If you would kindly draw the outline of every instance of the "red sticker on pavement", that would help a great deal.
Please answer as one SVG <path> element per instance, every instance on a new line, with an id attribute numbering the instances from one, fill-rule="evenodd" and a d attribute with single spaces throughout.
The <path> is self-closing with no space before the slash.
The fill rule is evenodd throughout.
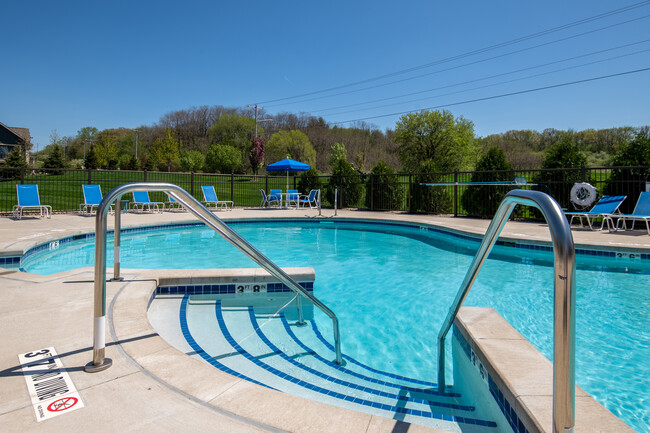
<path id="1" fill-rule="evenodd" d="M 74 406 L 78 401 L 78 399 L 74 397 L 66 397 L 60 399 L 53 402 L 47 406 L 47 410 L 51 412 L 60 412 L 70 408 Z"/>

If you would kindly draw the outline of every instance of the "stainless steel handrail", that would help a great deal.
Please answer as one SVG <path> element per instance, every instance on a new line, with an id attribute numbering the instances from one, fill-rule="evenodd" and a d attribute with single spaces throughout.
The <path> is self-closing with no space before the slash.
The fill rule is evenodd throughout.
<path id="1" fill-rule="evenodd" d="M 338 319 L 333 311 L 296 282 L 279 267 L 271 261 L 228 226 L 197 200 L 183 189 L 176 185 L 167 183 L 132 183 L 118 186 L 105 195 L 97 209 L 95 232 L 94 307 L 94 326 L 93 361 L 87 364 L 85 368 L 86 372 L 95 372 L 104 370 L 110 367 L 113 361 L 105 357 L 106 274 L 106 251 L 107 219 L 108 211 L 112 203 L 120 199 L 122 195 L 137 190 L 160 191 L 165 192 L 175 200 L 267 271 L 296 293 L 298 302 L 301 296 L 305 297 L 332 319 L 335 345 L 336 359 L 336 364 L 342 364 L 339 327 Z M 116 207 L 115 217 L 116 229 L 115 235 L 119 240 L 120 214 L 120 208 Z M 115 260 L 117 273 L 113 276 L 119 279 L 119 245 L 116 243 Z M 298 303 L 299 313 L 301 314 L 300 304 Z"/>
<path id="2" fill-rule="evenodd" d="M 550 231 L 554 253 L 554 348 L 553 371 L 553 433 L 562 433 L 573 431 L 575 423 L 575 253 L 573 239 L 568 222 L 559 204 L 548 195 L 538 191 L 512 190 L 506 196 L 500 205 L 483 239 L 438 335 L 438 376 L 439 390 L 443 391 L 445 387 L 445 338 L 482 265 L 486 259 L 515 206 L 521 204 L 538 208 L 545 217 Z"/>

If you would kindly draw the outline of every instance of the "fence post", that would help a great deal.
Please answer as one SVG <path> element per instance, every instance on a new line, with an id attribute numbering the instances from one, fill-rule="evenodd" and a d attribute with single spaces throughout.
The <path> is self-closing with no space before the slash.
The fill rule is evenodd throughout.
<path id="1" fill-rule="evenodd" d="M 231 181 L 230 196 L 234 203 L 234 172 L 231 172 Z"/>
<path id="2" fill-rule="evenodd" d="M 374 210 L 374 176 L 371 172 L 370 177 L 370 195 L 371 193 L 370 200 L 370 210 Z"/>
<path id="3" fill-rule="evenodd" d="M 148 170 L 144 169 L 143 174 L 143 182 L 147 182 L 147 171 Z"/>
<path id="4" fill-rule="evenodd" d="M 23 166 L 21 167 L 20 168 L 20 184 L 24 184 L 25 172 L 25 167 Z"/>
<path id="5" fill-rule="evenodd" d="M 412 202 L 412 174 L 409 174 L 408 182 L 407 201 L 407 205 L 409 213 L 413 213 Z"/>
<path id="6" fill-rule="evenodd" d="M 194 171 L 191 172 L 190 187 L 190 194 L 193 195 L 194 195 Z"/>
<path id="7" fill-rule="evenodd" d="M 458 184 L 457 186 L 458 178 L 458 172 L 457 169 L 454 173 L 454 183 L 457 185 L 454 185 L 454 217 L 458 217 Z"/>
<path id="8" fill-rule="evenodd" d="M 88 184 L 91 184 L 92 182 L 92 169 L 88 168 L 87 170 L 88 178 Z"/>
<path id="9" fill-rule="evenodd" d="M 268 186 L 268 173 L 265 177 L 265 191 L 269 191 Z"/>

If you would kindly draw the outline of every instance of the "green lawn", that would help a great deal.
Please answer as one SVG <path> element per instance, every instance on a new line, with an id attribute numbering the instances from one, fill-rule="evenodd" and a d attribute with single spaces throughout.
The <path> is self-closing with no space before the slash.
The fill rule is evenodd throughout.
<path id="1" fill-rule="evenodd" d="M 39 194 L 41 203 L 51 205 L 54 211 L 65 211 L 78 210 L 79 204 L 83 202 L 82 184 L 99 184 L 104 195 L 112 189 L 126 183 L 145 182 L 145 172 L 113 171 L 92 171 L 78 170 L 76 171 L 66 171 L 59 175 L 45 174 L 26 175 L 24 180 L 26 184 L 38 184 Z M 236 206 L 252 207 L 259 206 L 261 199 L 260 189 L 276 188 L 286 190 L 286 176 L 264 176 L 220 175 L 199 173 L 194 175 L 187 173 L 146 172 L 146 181 L 176 184 L 190 193 L 199 200 L 203 200 L 201 185 L 213 185 L 220 200 L 233 200 Z M 10 212 L 17 201 L 15 185 L 20 182 L 15 179 L 0 182 L 0 212 Z M 162 192 L 150 192 L 151 201 L 167 201 L 166 195 Z M 294 178 L 290 177 L 290 188 L 294 188 Z M 125 199 L 130 199 L 129 193 Z"/>

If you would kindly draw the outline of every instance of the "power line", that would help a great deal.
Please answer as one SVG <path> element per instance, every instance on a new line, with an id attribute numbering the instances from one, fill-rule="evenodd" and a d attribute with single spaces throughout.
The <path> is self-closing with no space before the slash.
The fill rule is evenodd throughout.
<path id="1" fill-rule="evenodd" d="M 452 103 L 429 107 L 416 110 L 412 110 L 374 116 L 330 123 L 332 125 L 336 125 L 355 122 L 387 117 L 406 114 L 413 112 L 418 112 L 426 110 L 431 110 L 483 101 L 496 99 L 523 94 L 578 84 L 611 78 L 638 73 L 643 72 L 650 71 L 650 67 L 613 74 L 580 80 L 564 83 L 530 89 L 514 92 L 480 98 Z"/>
<path id="2" fill-rule="evenodd" d="M 395 76 L 407 73 L 456 60 L 511 45 L 531 39 L 537 38 L 545 35 L 577 26 L 614 15 L 632 10 L 641 7 L 649 5 L 650 1 L 646 0 L 622 8 L 616 9 L 556 27 L 528 35 L 504 42 L 450 57 L 421 65 L 382 75 L 346 84 L 319 90 L 291 96 L 258 102 L 258 104 L 265 104 L 303 97 L 332 91 L 354 86 Z"/>
<path id="3" fill-rule="evenodd" d="M 559 69 L 552 71 L 541 73 L 495 83 L 447 93 L 437 95 L 434 97 L 439 97 L 452 95 L 486 88 L 528 79 L 577 68 L 607 61 L 618 59 L 632 55 L 648 52 L 650 49 L 646 49 L 637 52 L 599 60 L 582 64 Z M 371 110 L 410 103 L 430 100 L 432 96 L 421 98 L 390 104 L 386 104 L 367 108 L 366 110 Z M 356 112 L 360 110 L 350 110 L 348 111 L 336 113 L 338 115 Z"/>
<path id="4" fill-rule="evenodd" d="M 589 53 L 558 60 L 507 72 L 492 75 L 429 89 L 383 98 L 368 101 L 316 110 L 310 110 L 309 113 L 318 113 L 364 105 L 412 96 L 463 85 L 504 76 L 566 62 L 607 52 L 629 47 L 640 44 L 650 42 L 650 39 L 622 45 Z M 565 70 L 620 58 L 647 52 L 649 50 L 642 50 L 631 53 L 591 62 L 586 63 L 545 73 L 528 76 L 521 79 L 525 79 L 558 72 Z M 520 79 L 517 79 L 488 85 L 491 86 L 497 84 L 503 84 Z M 381 108 L 387 105 L 381 106 L 370 107 L 367 109 Z M 411 100 L 398 103 L 399 104 L 418 101 Z M 476 87 L 468 90 L 475 90 L 483 87 Z M 437 96 L 446 96 L 447 94 Z"/>
<path id="5" fill-rule="evenodd" d="M 470 66 L 505 57 L 527 51 L 561 42 L 601 31 L 633 22 L 649 18 L 650 15 L 646 15 L 585 32 L 536 45 L 531 47 L 523 48 L 494 56 L 434 71 L 385 83 L 375 85 L 362 88 L 314 98 L 306 99 L 289 103 L 271 105 L 278 106 L 305 102 L 349 94 L 386 86 L 394 84 L 421 78 L 465 67 Z"/>

